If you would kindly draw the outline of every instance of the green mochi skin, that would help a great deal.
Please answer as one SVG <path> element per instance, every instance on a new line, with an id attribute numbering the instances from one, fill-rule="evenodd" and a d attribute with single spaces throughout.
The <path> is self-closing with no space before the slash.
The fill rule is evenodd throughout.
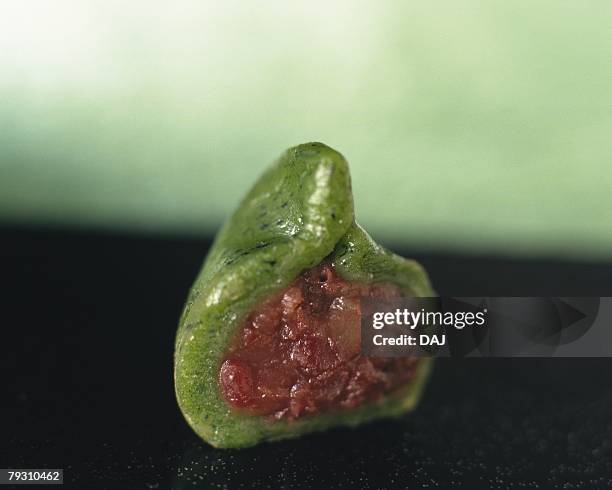
<path id="1" fill-rule="evenodd" d="M 394 282 L 409 296 L 434 296 L 427 275 L 419 264 L 393 254 L 375 243 L 355 221 L 348 163 L 340 153 L 321 143 L 308 143 L 289 149 L 264 173 L 220 231 L 193 286 L 182 314 L 176 338 L 174 375 L 177 400 L 186 420 L 198 435 L 213 446 L 221 448 L 237 448 L 251 446 L 263 441 L 288 438 L 337 426 L 353 426 L 378 418 L 398 416 L 415 407 L 431 364 L 424 358 L 419 364 L 416 377 L 409 385 L 378 401 L 365 404 L 355 409 L 308 416 L 291 421 L 274 421 L 267 417 L 250 415 L 231 409 L 222 397 L 219 384 L 220 366 L 228 347 L 247 315 L 254 307 L 292 283 L 302 272 L 329 257 L 343 279 L 367 283 Z"/>

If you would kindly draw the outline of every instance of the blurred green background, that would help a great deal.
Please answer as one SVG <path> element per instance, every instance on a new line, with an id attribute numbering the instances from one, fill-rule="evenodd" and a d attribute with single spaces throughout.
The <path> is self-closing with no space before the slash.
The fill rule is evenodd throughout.
<path id="1" fill-rule="evenodd" d="M 4 2 L 0 11 L 0 221 L 90 226 L 128 231 L 212 235 L 264 167 L 290 145 L 321 140 L 345 154 L 352 167 L 357 217 L 371 233 L 387 244 L 440 250 L 577 257 L 612 257 L 612 61 L 611 1 L 419 1 L 265 2 L 36 1 Z"/>

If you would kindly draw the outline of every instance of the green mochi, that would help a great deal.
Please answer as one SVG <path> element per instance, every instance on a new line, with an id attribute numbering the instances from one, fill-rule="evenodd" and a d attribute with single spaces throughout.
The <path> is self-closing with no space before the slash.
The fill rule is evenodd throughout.
<path id="1" fill-rule="evenodd" d="M 315 266 L 328 257 L 334 262 L 337 271 L 344 279 L 366 283 L 383 282 L 396 283 L 408 296 L 434 296 L 427 275 L 419 264 L 393 254 L 375 243 L 355 221 L 348 163 L 340 153 L 321 143 L 308 143 L 289 149 L 264 173 L 221 229 L 192 288 L 182 314 L 175 342 L 174 377 L 178 404 L 188 423 L 201 438 L 215 447 L 234 448 L 251 446 L 263 441 L 283 439 L 336 426 L 353 426 L 378 418 L 400 416 L 416 405 L 431 363 L 425 359 L 420 362 L 415 379 L 406 387 L 375 402 L 368 403 L 351 410 L 308 416 L 292 421 L 272 421 L 267 417 L 250 415 L 232 410 L 223 399 L 219 384 L 220 366 L 229 345 L 246 316 L 257 305 L 289 285 L 305 270 Z"/>

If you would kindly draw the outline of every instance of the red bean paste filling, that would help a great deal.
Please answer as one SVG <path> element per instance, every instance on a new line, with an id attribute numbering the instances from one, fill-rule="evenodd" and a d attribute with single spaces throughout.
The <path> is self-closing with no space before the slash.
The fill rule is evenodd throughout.
<path id="1" fill-rule="evenodd" d="M 269 415 L 276 419 L 293 419 L 322 412 L 355 408 L 365 402 L 374 401 L 406 384 L 414 377 L 417 361 L 413 358 L 367 358 L 360 355 L 360 299 L 369 297 L 384 300 L 401 296 L 399 287 L 388 283 L 371 284 L 353 283 L 344 280 L 336 274 L 331 263 L 326 262 L 301 274 L 285 291 L 262 303 L 247 317 L 229 348 L 221 368 L 219 377 L 222 394 L 230 406 L 257 415 Z"/>

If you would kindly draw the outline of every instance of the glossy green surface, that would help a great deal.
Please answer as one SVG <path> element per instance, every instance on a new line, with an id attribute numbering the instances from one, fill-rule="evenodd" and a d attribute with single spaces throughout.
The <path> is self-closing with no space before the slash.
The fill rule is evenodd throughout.
<path id="1" fill-rule="evenodd" d="M 398 257 L 379 246 L 355 223 L 350 178 L 347 162 L 338 152 L 320 143 L 308 143 L 288 150 L 258 181 L 220 232 L 193 287 L 182 315 L 176 339 L 175 364 L 175 384 L 178 403 L 188 423 L 204 440 L 217 447 L 245 447 L 262 441 L 285 438 L 338 425 L 353 425 L 376 418 L 399 415 L 415 405 L 430 363 L 422 363 L 416 380 L 405 390 L 376 403 L 365 405 L 349 412 L 325 414 L 292 421 L 271 422 L 265 418 L 236 413 L 227 406 L 220 394 L 218 376 L 222 358 L 239 325 L 251 309 L 266 298 L 289 285 L 304 270 L 314 266 L 330 255 L 340 274 L 346 279 L 364 282 L 390 281 L 399 285 L 407 294 L 425 296 L 433 294 L 426 274 L 417 263 Z"/>

